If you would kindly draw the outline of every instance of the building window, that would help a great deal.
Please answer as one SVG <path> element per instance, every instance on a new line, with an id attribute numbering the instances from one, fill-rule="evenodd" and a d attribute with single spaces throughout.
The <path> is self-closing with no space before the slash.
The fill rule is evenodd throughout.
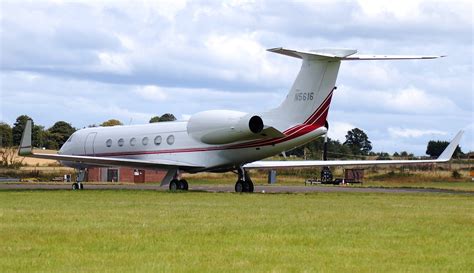
<path id="1" fill-rule="evenodd" d="M 174 135 L 169 135 L 167 138 L 167 142 L 170 146 L 171 145 L 173 144 L 175 140 Z"/>
<path id="2" fill-rule="evenodd" d="M 154 140 L 155 145 L 160 145 L 162 141 L 162 140 L 161 136 L 156 136 Z"/>
<path id="3" fill-rule="evenodd" d="M 109 138 L 106 142 L 106 146 L 109 147 L 113 146 L 112 145 L 112 140 L 110 139 Z"/>
<path id="4" fill-rule="evenodd" d="M 142 143 L 145 147 L 147 145 L 149 140 L 148 137 L 144 137 L 142 140 Z"/>
<path id="5" fill-rule="evenodd" d="M 131 138 L 130 140 L 130 144 L 131 146 L 135 146 L 137 141 L 136 142 L 136 138 Z"/>
<path id="6" fill-rule="evenodd" d="M 122 138 L 121 137 L 118 141 L 118 146 L 122 147 L 124 144 L 124 139 Z"/>

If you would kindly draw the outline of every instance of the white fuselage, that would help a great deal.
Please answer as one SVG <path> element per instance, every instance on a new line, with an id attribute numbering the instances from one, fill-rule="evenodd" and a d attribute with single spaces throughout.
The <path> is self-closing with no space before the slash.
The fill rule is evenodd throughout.
<path id="1" fill-rule="evenodd" d="M 101 127 L 86 128 L 75 132 L 60 150 L 58 154 L 71 155 L 79 155 L 146 160 L 146 161 L 167 162 L 183 166 L 182 170 L 191 169 L 185 166 L 203 166 L 204 168 L 194 171 L 209 170 L 231 169 L 243 164 L 275 155 L 308 142 L 326 133 L 327 128 L 308 125 L 298 125 L 287 131 L 287 137 L 261 140 L 242 141 L 228 144 L 216 145 L 205 144 L 194 139 L 187 134 L 187 121 L 179 121 L 175 122 L 166 122 L 127 126 Z M 74 167 L 86 167 L 88 166 L 70 162 L 61 163 Z"/>

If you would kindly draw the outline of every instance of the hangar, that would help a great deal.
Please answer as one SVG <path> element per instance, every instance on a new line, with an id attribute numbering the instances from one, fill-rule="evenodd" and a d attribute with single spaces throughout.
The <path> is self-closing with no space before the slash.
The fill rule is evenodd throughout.
<path id="1" fill-rule="evenodd" d="M 166 175 L 166 171 L 158 170 L 145 170 L 122 167 L 109 168 L 105 167 L 93 167 L 87 169 L 86 174 L 86 178 L 88 182 L 121 182 L 142 183 L 161 182 Z"/>

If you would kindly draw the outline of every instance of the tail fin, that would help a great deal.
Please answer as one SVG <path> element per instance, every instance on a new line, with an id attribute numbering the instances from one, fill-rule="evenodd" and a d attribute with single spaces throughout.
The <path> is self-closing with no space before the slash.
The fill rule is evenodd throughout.
<path id="1" fill-rule="evenodd" d="M 338 72 L 340 65 L 340 58 L 346 57 L 355 53 L 355 50 L 334 49 L 332 50 L 318 50 L 314 52 L 305 52 L 289 50 L 281 48 L 274 49 L 268 51 L 302 59 L 303 61 L 300 71 L 287 97 L 279 107 L 270 111 L 274 118 L 282 119 L 286 120 L 290 123 L 305 124 L 311 124 L 323 126 L 326 120 Z"/>
<path id="2" fill-rule="evenodd" d="M 432 59 L 444 56 L 409 56 L 387 55 L 354 55 L 358 50 L 344 49 L 321 49 L 308 52 L 291 50 L 282 48 L 268 49 L 268 51 L 302 59 L 302 65 L 298 75 L 286 98 L 280 106 L 268 112 L 270 119 L 284 121 L 288 124 L 299 124 L 314 125 L 319 127 L 325 124 L 334 89 L 339 68 L 342 60 L 395 60 L 418 59 Z"/>

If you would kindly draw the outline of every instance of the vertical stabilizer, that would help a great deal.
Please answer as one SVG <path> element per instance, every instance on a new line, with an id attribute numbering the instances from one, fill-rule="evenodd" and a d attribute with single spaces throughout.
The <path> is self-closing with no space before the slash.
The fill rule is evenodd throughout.
<path id="1" fill-rule="evenodd" d="M 280 106 L 270 111 L 271 119 L 286 120 L 290 124 L 302 124 L 322 126 L 325 124 L 338 72 L 340 65 L 340 58 L 355 54 L 355 50 L 336 49 L 332 50 L 317 50 L 313 52 L 305 52 L 295 51 L 278 48 L 269 50 L 269 51 L 282 54 L 293 57 L 299 58 L 303 60 L 300 71 L 286 98 Z"/>

